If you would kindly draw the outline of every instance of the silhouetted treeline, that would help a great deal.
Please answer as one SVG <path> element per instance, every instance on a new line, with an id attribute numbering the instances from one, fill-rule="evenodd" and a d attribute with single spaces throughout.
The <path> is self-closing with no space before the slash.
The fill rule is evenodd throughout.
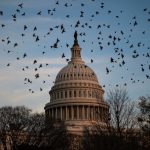
<path id="1" fill-rule="evenodd" d="M 53 121 L 49 122 L 49 120 L 45 120 L 45 116 L 44 113 L 32 113 L 32 111 L 28 108 L 24 106 L 17 106 L 15 107 L 8 106 L 0 108 L 0 150 L 6 149 L 9 150 L 13 149 L 15 150 L 20 149 L 18 150 L 25 149 L 43 149 L 62 149 L 60 148 L 66 149 L 66 147 L 68 147 L 67 133 L 64 125 L 63 122 L 59 122 L 59 128 L 55 126 Z"/>
<path id="2" fill-rule="evenodd" d="M 139 133 L 131 133 L 124 135 L 123 134 L 120 138 L 119 134 L 109 133 L 102 131 L 105 133 L 98 133 L 100 134 L 94 133 L 96 134 L 90 134 L 87 130 L 87 133 L 85 133 L 83 144 L 85 149 L 88 150 L 100 150 L 98 149 L 107 150 L 134 150 L 132 149 L 141 150 L 147 150 L 150 148 L 146 147 L 145 146 L 143 142 L 142 135 Z"/>
<path id="3" fill-rule="evenodd" d="M 100 150 L 98 149 L 107 150 L 134 150 L 132 149 L 141 150 L 146 150 L 150 149 L 150 97 L 145 97 L 143 96 L 139 98 L 140 99 L 135 102 L 130 100 L 127 90 L 123 88 L 116 88 L 114 89 L 109 91 L 107 95 L 107 101 L 110 107 L 110 116 L 108 115 L 102 117 L 104 117 L 105 123 L 102 124 L 101 121 L 97 121 L 97 124 L 93 125 L 93 127 L 89 129 L 90 128 L 86 128 L 84 133 L 83 140 L 83 146 L 85 150 Z"/>
<path id="4" fill-rule="evenodd" d="M 115 89 L 108 92 L 108 97 L 107 101 L 110 106 L 110 114 L 103 116 L 105 121 L 103 123 L 99 120 L 97 120 L 97 123 L 92 126 L 85 128 L 83 135 L 73 135 L 67 132 L 66 128 L 65 123 L 59 120 L 55 121 L 45 120 L 45 113 L 34 113 L 28 108 L 24 106 L 18 106 L 14 107 L 10 106 L 0 107 L 0 150 L 64 150 L 100 150 L 98 149 L 107 150 L 134 150 L 132 149 L 141 150 L 148 150 L 150 147 L 150 97 L 140 97 L 137 105 L 129 99 L 127 93 L 125 89 Z"/>

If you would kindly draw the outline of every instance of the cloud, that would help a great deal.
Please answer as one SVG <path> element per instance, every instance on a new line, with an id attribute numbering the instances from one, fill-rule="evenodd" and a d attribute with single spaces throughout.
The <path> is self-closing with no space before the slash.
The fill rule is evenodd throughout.
<path id="1" fill-rule="evenodd" d="M 54 5 L 56 4 L 52 1 L 46 0 L 45 1 L 41 3 L 40 1 L 35 0 L 29 1 L 31 0 L 26 0 L 26 4 L 25 2 L 24 7 L 26 9 L 37 9 L 41 10 L 41 8 L 46 8 L 50 5 L 52 7 L 56 6 Z"/>
<path id="2" fill-rule="evenodd" d="M 49 95 L 47 90 L 44 91 L 46 92 L 35 92 L 34 94 L 28 93 L 26 93 L 28 92 L 24 90 L 26 89 L 19 89 L 17 90 L 13 91 L 15 92 L 10 92 L 9 95 L 6 91 L 2 91 L 0 92 L 1 98 L 0 105 L 1 107 L 4 106 L 8 105 L 13 106 L 17 106 L 24 105 L 30 108 L 35 112 L 36 111 L 40 112 L 44 111 L 44 107 L 47 102 L 49 102 Z"/>
<path id="3" fill-rule="evenodd" d="M 16 28 L 21 26 L 22 28 L 25 24 L 30 27 L 31 26 L 35 25 L 34 26 L 38 25 L 36 26 L 42 26 L 40 25 L 47 26 L 48 28 L 49 24 L 52 26 L 56 24 L 59 25 L 57 24 L 62 24 L 63 21 L 63 24 L 67 24 L 65 23 L 69 24 L 70 22 L 70 21 L 60 18 L 55 18 L 48 16 L 36 16 L 36 13 L 35 16 L 31 16 L 23 17 L 18 16 L 16 20 L 18 21 L 16 22 L 14 22 L 10 16 L 10 18 L 6 18 L 2 20 L 3 24 L 6 24 L 6 27 L 5 28 L 11 29 L 11 28 L 15 30 L 10 31 L 13 33 L 17 31 L 17 33 L 19 28 Z M 42 31 L 46 29 L 45 28 L 41 28 L 40 30 L 42 29 Z M 27 29 L 26 32 L 29 32 Z"/>
<path id="4" fill-rule="evenodd" d="M 35 74 L 32 68 L 30 68 L 26 71 L 24 72 L 18 68 L 9 70 L 9 69 L 4 68 L 1 70 L 0 77 L 0 82 L 1 80 L 0 89 L 0 96 L 1 100 L 0 102 L 0 106 L 11 105 L 27 105 L 27 106 L 32 108 L 35 111 L 42 111 L 42 109 L 44 106 L 49 100 L 49 96 L 48 91 L 49 91 L 51 87 L 50 84 L 44 85 L 45 87 L 41 93 L 39 90 L 41 83 L 39 83 L 40 80 L 35 80 L 34 74 Z M 55 80 L 56 75 L 61 68 L 60 64 L 59 66 L 60 63 L 64 65 L 66 63 L 65 62 L 57 58 L 48 59 L 44 58 L 46 59 L 39 58 L 39 62 L 42 63 L 47 63 L 48 61 L 49 65 L 49 67 L 40 69 L 39 72 L 41 81 L 43 79 L 44 79 L 48 80 L 48 79 L 47 75 L 50 74 L 51 75 L 48 82 L 51 83 Z M 26 76 L 30 76 L 29 77 L 33 76 L 34 83 L 31 85 L 24 85 L 24 81 L 23 81 Z M 32 63 L 33 65 L 33 63 L 30 59 L 29 61 L 25 61 L 24 60 L 23 65 L 29 65 Z M 34 91 L 35 89 L 35 93 L 31 94 L 27 89 L 31 87 Z M 23 64 L 18 64 L 16 61 L 16 64 L 21 65 Z M 50 65 L 53 65 L 52 68 Z"/>
<path id="5" fill-rule="evenodd" d="M 6 7 L 7 6 L 12 6 L 10 7 L 14 6 L 17 6 L 17 2 L 16 1 L 8 0 L 1 0 L 0 2 L 2 3 L 0 4 Z M 18 2 L 18 4 L 19 4 L 19 3 Z"/>

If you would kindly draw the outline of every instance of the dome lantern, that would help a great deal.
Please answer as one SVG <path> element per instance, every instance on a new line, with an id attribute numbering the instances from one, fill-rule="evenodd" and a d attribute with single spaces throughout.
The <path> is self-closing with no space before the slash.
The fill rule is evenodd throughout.
<path id="1" fill-rule="evenodd" d="M 74 43 L 72 48 L 71 49 L 71 62 L 76 63 L 85 63 L 82 61 L 81 54 L 81 48 L 79 46 L 77 36 L 78 36 L 77 31 L 75 31 L 74 36 Z"/>

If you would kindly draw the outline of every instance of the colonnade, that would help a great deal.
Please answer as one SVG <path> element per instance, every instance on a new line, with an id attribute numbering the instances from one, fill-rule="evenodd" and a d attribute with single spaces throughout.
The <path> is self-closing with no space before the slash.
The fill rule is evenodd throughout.
<path id="1" fill-rule="evenodd" d="M 57 100 L 59 99 L 74 98 L 78 97 L 91 98 L 95 98 L 101 100 L 102 96 L 102 95 L 101 91 L 97 90 L 83 89 L 85 90 L 81 89 L 74 89 L 72 90 L 62 90 L 61 92 L 61 90 L 53 92 L 51 92 L 51 101 Z"/>
<path id="2" fill-rule="evenodd" d="M 97 106 L 80 105 L 74 105 L 70 106 L 64 106 L 52 107 L 46 110 L 46 113 L 49 119 L 50 118 L 52 120 L 64 120 L 62 121 L 69 120 L 99 120 L 104 121 L 104 120 L 106 116 L 107 115 L 104 115 L 108 113 L 108 109 L 103 107 Z"/>

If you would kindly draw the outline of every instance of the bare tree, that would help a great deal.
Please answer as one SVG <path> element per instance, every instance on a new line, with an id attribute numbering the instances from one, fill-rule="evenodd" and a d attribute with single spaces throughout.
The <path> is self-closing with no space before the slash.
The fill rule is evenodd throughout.
<path id="1" fill-rule="evenodd" d="M 11 147 L 13 146 L 15 149 L 15 147 L 20 141 L 21 140 L 16 137 L 20 137 L 20 136 L 28 126 L 29 124 L 29 117 L 31 110 L 27 108 L 24 106 L 10 107 L 12 106 L 7 106 L 0 108 L 0 135 L 1 133 L 0 140 L 1 140 L 3 145 L 7 148 L 8 146 Z"/>
<path id="2" fill-rule="evenodd" d="M 140 127 L 141 127 L 143 131 L 148 133 L 149 132 L 150 134 L 150 97 L 149 96 L 145 97 L 143 96 L 139 98 L 140 102 L 139 101 L 140 115 L 138 119 L 139 124 L 140 122 Z"/>
<path id="3" fill-rule="evenodd" d="M 137 130 L 137 114 L 136 103 L 135 101 L 131 101 L 129 97 L 128 96 L 128 92 L 123 88 L 116 88 L 114 89 L 109 91 L 107 95 L 107 103 L 109 104 L 110 108 L 110 115 L 103 115 L 103 120 L 105 121 L 104 125 L 102 125 L 101 120 L 97 120 L 97 124 L 93 126 L 93 129 L 91 130 L 88 129 L 85 131 L 83 143 L 84 147 L 88 150 L 92 149 L 97 150 L 101 149 L 110 150 L 120 149 L 123 150 L 142 149 L 147 150 L 140 142 L 142 138 Z"/>
<path id="4" fill-rule="evenodd" d="M 19 150 L 24 149 L 45 149 L 59 149 L 59 148 L 63 149 L 67 148 L 68 144 L 69 144 L 68 137 L 65 127 L 66 126 L 62 123 L 64 122 L 59 122 L 59 123 L 54 120 L 53 121 L 45 119 L 45 114 L 43 113 L 31 113 L 30 116 L 29 126 L 27 127 L 25 131 L 26 141 L 24 142 L 20 145 L 18 145 L 18 148 Z"/>
<path id="5" fill-rule="evenodd" d="M 24 106 L 19 106 L 15 107 L 7 106 L 8 107 L 4 107 L 0 108 L 0 141 L 4 148 L 9 149 L 20 149 L 18 150 L 25 149 L 61 149 L 67 149 L 69 143 L 68 136 L 67 132 L 66 131 L 64 123 L 62 122 L 57 123 L 56 121 L 45 120 L 45 114 L 43 113 L 32 113 L 30 109 L 29 109 Z"/>
<path id="6" fill-rule="evenodd" d="M 138 99 L 140 100 L 139 104 L 140 112 L 138 119 L 139 124 L 142 132 L 142 146 L 143 144 L 145 148 L 149 148 L 150 146 L 150 96 L 144 97 L 146 96 L 142 96 Z"/>
<path id="7" fill-rule="evenodd" d="M 128 93 L 126 89 L 122 88 L 116 88 L 112 90 L 110 90 L 107 94 L 107 101 L 110 107 L 111 120 L 111 124 L 120 136 L 121 136 L 123 130 L 124 134 L 126 132 L 124 131 L 129 131 L 133 129 L 135 127 L 136 123 L 136 119 L 135 102 L 131 101 L 129 97 L 128 98 Z"/>

